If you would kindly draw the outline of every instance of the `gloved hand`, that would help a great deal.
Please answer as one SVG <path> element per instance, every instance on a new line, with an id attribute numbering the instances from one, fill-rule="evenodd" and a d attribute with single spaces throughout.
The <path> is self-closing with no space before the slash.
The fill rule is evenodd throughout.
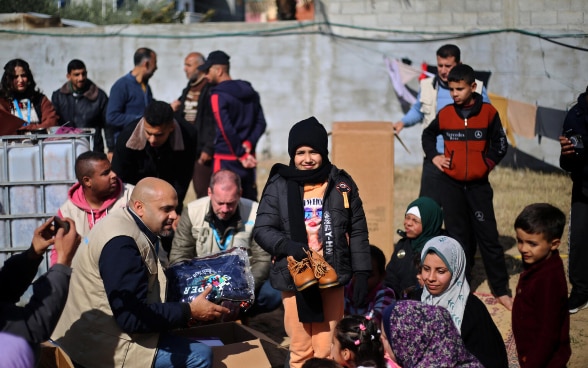
<path id="1" fill-rule="evenodd" d="M 353 305 L 357 308 L 361 308 L 367 306 L 368 284 L 369 273 L 365 272 L 357 272 L 354 274 L 353 297 Z"/>
<path id="2" fill-rule="evenodd" d="M 288 256 L 292 256 L 295 260 L 300 261 L 307 257 L 307 255 L 304 250 L 309 251 L 309 249 L 308 245 L 303 243 L 290 240 L 289 240 L 285 247 L 287 257 Z"/>

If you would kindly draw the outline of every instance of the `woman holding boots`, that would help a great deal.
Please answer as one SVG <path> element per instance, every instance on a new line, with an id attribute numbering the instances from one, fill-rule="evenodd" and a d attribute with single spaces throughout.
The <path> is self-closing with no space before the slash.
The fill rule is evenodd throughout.
<path id="1" fill-rule="evenodd" d="M 297 123 L 291 128 L 288 141 L 289 165 L 277 164 L 272 168 L 260 202 L 253 234 L 257 243 L 273 256 L 270 277 L 272 286 L 281 291 L 285 311 L 284 322 L 286 331 L 291 340 L 290 347 L 290 367 L 300 368 L 305 361 L 313 357 L 323 358 L 329 356 L 334 328 L 343 315 L 344 307 L 344 287 L 354 276 L 355 282 L 353 301 L 356 306 L 364 306 L 367 298 L 367 281 L 371 271 L 371 260 L 366 219 L 356 185 L 350 176 L 330 163 L 328 156 L 328 137 L 325 128 L 313 116 Z"/>

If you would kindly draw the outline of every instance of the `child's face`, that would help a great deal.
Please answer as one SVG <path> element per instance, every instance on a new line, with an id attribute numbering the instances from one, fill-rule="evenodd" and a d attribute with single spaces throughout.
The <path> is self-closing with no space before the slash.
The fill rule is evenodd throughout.
<path id="1" fill-rule="evenodd" d="M 521 229 L 517 228 L 516 230 L 517 245 L 518 249 L 521 254 L 523 262 L 527 264 L 534 264 L 550 257 L 552 252 L 558 248 L 560 244 L 560 239 L 555 239 L 552 241 L 547 241 L 542 233 L 534 234 L 527 233 Z"/>
<path id="2" fill-rule="evenodd" d="M 420 218 L 411 213 L 405 215 L 404 223 L 404 227 L 407 237 L 408 238 L 413 239 L 417 238 L 421 234 L 423 230 L 422 223 Z"/>
<path id="3" fill-rule="evenodd" d="M 476 87 L 476 83 L 468 84 L 462 80 L 458 82 L 449 82 L 448 84 L 451 95 L 454 101 L 458 105 L 467 105 L 471 102 L 473 93 Z"/>
<path id="4" fill-rule="evenodd" d="M 301 170 L 313 170 L 319 168 L 322 164 L 322 157 L 320 153 L 311 147 L 307 146 L 301 146 L 296 149 L 294 159 L 293 159 L 296 169 Z"/>
<path id="5" fill-rule="evenodd" d="M 440 295 L 447 290 L 450 284 L 452 275 L 444 261 L 435 253 L 428 253 L 424 259 L 421 272 L 421 276 L 427 289 L 431 295 L 437 296 Z"/>
<path id="6" fill-rule="evenodd" d="M 341 349 L 341 345 L 334 333 L 333 335 L 331 349 L 331 358 L 344 367 L 349 367 L 349 361 L 352 357 L 352 352 L 347 349 Z"/>

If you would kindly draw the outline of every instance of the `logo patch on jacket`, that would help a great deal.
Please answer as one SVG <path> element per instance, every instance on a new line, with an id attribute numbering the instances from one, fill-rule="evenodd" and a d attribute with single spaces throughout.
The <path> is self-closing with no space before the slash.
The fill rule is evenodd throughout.
<path id="1" fill-rule="evenodd" d="M 351 191 L 351 188 L 344 182 L 340 182 L 340 183 L 336 185 L 336 189 L 340 192 L 343 197 L 344 204 L 344 208 L 349 208 L 348 193 L 352 192 Z"/>

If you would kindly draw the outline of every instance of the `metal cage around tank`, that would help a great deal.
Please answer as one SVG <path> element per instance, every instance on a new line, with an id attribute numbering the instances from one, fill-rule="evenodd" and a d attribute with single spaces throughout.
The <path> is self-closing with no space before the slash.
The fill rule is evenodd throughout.
<path id="1" fill-rule="evenodd" d="M 50 217 L 56 214 L 60 206 L 66 201 L 69 187 L 77 181 L 75 175 L 75 160 L 79 154 L 92 149 L 94 129 L 85 129 L 81 133 L 71 134 L 38 134 L 7 136 L 0 136 L 0 265 L 13 254 L 25 250 L 30 246 L 34 230 Z M 49 264 L 48 254 L 38 271 L 39 275 L 47 271 Z"/>

